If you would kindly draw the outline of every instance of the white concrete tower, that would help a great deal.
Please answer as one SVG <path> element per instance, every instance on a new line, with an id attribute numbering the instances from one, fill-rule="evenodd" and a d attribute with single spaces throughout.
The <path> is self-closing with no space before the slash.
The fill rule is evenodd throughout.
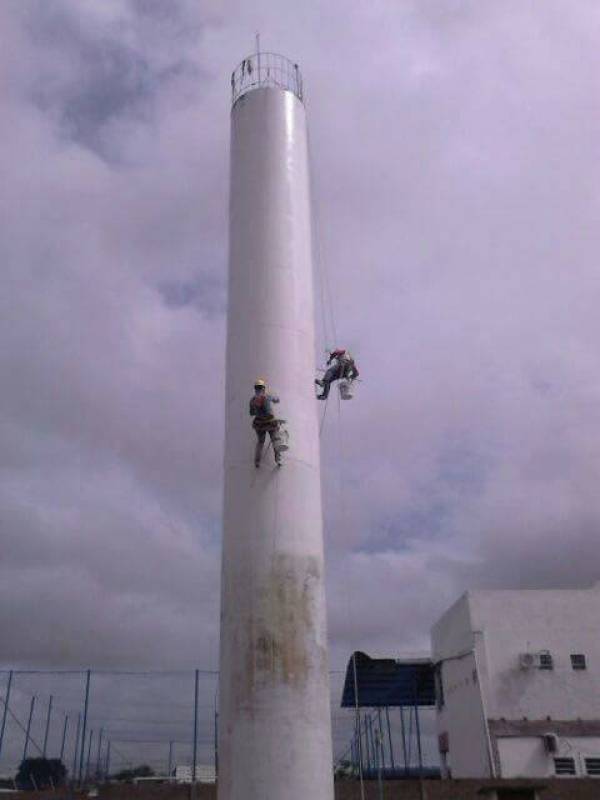
<path id="1" fill-rule="evenodd" d="M 315 365 L 310 193 L 306 119 L 298 67 L 279 55 L 260 53 L 245 59 L 232 75 L 231 155 L 224 518 L 222 569 L 219 747 L 219 800 L 331 800 L 333 796 L 332 755 L 325 608 L 318 413 L 313 381 Z M 255 440 L 248 407 L 256 377 L 265 378 L 270 391 L 280 397 L 277 415 L 287 420 L 291 444 L 280 470 L 274 464 L 272 449 L 264 455 L 260 470 L 252 463 Z"/>

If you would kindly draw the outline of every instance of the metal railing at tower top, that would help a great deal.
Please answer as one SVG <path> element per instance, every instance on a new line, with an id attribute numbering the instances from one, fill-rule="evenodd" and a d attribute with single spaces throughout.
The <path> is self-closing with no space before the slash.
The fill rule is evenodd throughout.
<path id="1" fill-rule="evenodd" d="M 257 52 L 245 58 L 234 70 L 231 77 L 232 99 L 232 106 L 242 96 L 252 90 L 263 87 L 275 87 L 292 92 L 299 100 L 303 101 L 303 86 L 302 77 L 298 65 L 281 55 L 269 52 Z"/>

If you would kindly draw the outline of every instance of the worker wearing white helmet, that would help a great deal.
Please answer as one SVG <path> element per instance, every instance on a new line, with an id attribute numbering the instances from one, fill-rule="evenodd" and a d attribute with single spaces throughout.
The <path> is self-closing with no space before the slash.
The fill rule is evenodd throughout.
<path id="1" fill-rule="evenodd" d="M 347 379 L 351 381 L 358 377 L 359 373 L 353 358 L 348 350 L 337 348 L 331 351 L 327 363 L 328 367 L 322 379 L 315 379 L 315 383 L 323 388 L 320 395 L 317 395 L 318 399 L 323 400 L 327 399 L 330 389 L 331 383 L 336 380 Z"/>

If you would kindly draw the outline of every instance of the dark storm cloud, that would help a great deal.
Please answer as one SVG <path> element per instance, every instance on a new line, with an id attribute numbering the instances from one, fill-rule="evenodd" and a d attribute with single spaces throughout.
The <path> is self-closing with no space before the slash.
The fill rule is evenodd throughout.
<path id="1" fill-rule="evenodd" d="M 47 71 L 41 73 L 31 89 L 33 101 L 57 122 L 62 136 L 86 147 L 111 162 L 122 157 L 122 143 L 114 133 L 116 125 L 156 126 L 157 99 L 180 79 L 200 81 L 205 77 L 197 64 L 175 51 L 166 58 L 159 58 L 140 41 L 140 30 L 135 30 L 136 16 L 124 21 L 120 30 L 117 21 L 103 29 L 82 25 L 83 8 L 78 11 L 68 4 L 31 3 L 26 10 L 26 27 L 34 43 L 54 56 Z M 186 20 L 180 16 L 177 4 L 162 10 L 153 3 L 137 3 L 132 6 L 139 15 L 139 26 L 142 31 L 145 19 L 149 18 L 152 25 L 163 26 L 165 32 L 173 37 L 187 39 Z"/>
<path id="2" fill-rule="evenodd" d="M 600 450 L 600 327 L 597 310 L 600 119 L 594 104 L 600 67 L 595 3 L 437 2 L 326 4 L 103 2 L 4 2 L 0 14 L 7 45 L 0 53 L 3 131 L 0 256 L 5 276 L 2 310 L 2 546 L 0 621 L 7 662 L 65 665 L 215 666 L 217 648 L 228 155 L 229 73 L 262 32 L 264 47 L 287 52 L 302 65 L 307 93 L 320 250 L 319 276 L 328 275 L 339 342 L 355 351 L 363 379 L 355 401 L 328 410 L 323 436 L 329 623 L 333 666 L 340 667 L 353 648 L 392 653 L 426 648 L 430 624 L 468 586 L 584 586 L 600 576 L 597 549 L 600 509 L 596 488 Z M 318 315 L 320 353 L 332 340 L 329 308 Z"/>

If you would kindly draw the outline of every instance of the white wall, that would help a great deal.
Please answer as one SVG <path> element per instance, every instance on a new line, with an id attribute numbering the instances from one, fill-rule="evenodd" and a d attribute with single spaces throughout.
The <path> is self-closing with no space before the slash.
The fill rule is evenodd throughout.
<path id="1" fill-rule="evenodd" d="M 434 661 L 440 662 L 446 706 L 438 711 L 438 733 L 446 732 L 450 741 L 447 762 L 454 777 L 486 776 L 490 774 L 489 741 L 485 719 L 528 720 L 600 720 L 600 590 L 600 585 L 585 590 L 526 590 L 486 591 L 466 593 L 445 613 L 432 630 L 432 652 Z M 502 776 L 526 775 L 540 777 L 554 774 L 553 758 L 544 752 L 541 737 L 521 736 L 498 739 Z M 520 669 L 519 653 L 549 650 L 555 664 L 552 670 Z M 569 656 L 576 653 L 586 655 L 587 670 L 573 670 Z M 595 739 L 586 736 L 579 744 L 588 755 L 599 755 Z M 565 747 L 575 739 L 564 739 Z"/>
<path id="2" fill-rule="evenodd" d="M 434 661 L 440 662 L 445 704 L 438 712 L 437 724 L 438 734 L 448 733 L 449 752 L 445 761 L 453 777 L 470 777 L 489 776 L 491 772 L 487 737 L 480 689 L 481 671 L 477 669 L 480 659 L 481 644 L 473 634 L 470 616 L 468 595 L 466 594 L 450 608 L 432 630 L 432 652 Z"/>
<path id="3" fill-rule="evenodd" d="M 548 716 L 554 719 L 600 719 L 600 590 L 595 588 L 584 590 L 540 590 L 476 592 L 469 595 L 469 606 L 473 630 L 484 630 L 488 679 L 486 701 L 488 717 L 512 719 L 544 719 Z M 520 652 L 549 650 L 554 660 L 554 670 L 520 669 L 518 659 Z M 574 671 L 569 660 L 572 653 L 586 654 L 588 668 L 583 671 Z"/>
<path id="4" fill-rule="evenodd" d="M 511 737 L 498 739 L 498 747 L 501 764 L 501 773 L 503 778 L 528 777 L 546 777 L 554 775 L 554 762 L 546 751 L 541 737 Z"/>
<path id="5" fill-rule="evenodd" d="M 576 771 L 578 776 L 586 776 L 584 757 L 600 757 L 600 737 L 570 737 L 560 740 L 560 748 L 556 754 L 548 753 L 545 749 L 541 737 L 507 737 L 498 740 L 498 747 L 502 768 L 502 778 L 531 777 L 550 777 L 555 776 L 554 756 L 574 758 Z"/>

